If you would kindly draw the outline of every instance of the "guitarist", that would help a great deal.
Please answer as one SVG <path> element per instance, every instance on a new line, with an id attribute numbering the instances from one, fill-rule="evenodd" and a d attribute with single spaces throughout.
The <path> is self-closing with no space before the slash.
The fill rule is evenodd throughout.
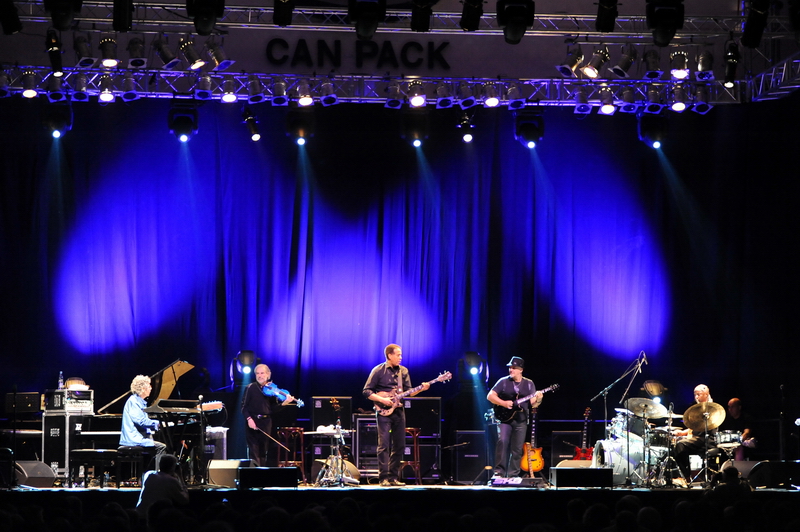
<path id="1" fill-rule="evenodd" d="M 388 344 L 384 350 L 386 361 L 373 368 L 364 386 L 363 395 L 368 399 L 389 408 L 395 407 L 390 415 L 376 415 L 377 425 L 377 452 L 380 486 L 401 486 L 406 485 L 399 480 L 400 468 L 405 446 L 406 428 L 405 414 L 402 403 L 395 405 L 390 395 L 412 389 L 408 369 L 400 364 L 402 360 L 402 351 L 400 345 Z M 411 396 L 428 389 L 430 384 L 424 383 L 421 390 Z"/>
<path id="2" fill-rule="evenodd" d="M 514 356 L 507 365 L 509 369 L 509 375 L 499 379 L 487 395 L 487 400 L 493 404 L 512 410 L 519 410 L 506 421 L 498 425 L 498 437 L 496 445 L 494 477 L 520 477 L 520 466 L 531 408 L 537 408 L 542 403 L 542 393 L 537 391 L 532 381 L 522 376 L 524 365 L 524 359 Z M 530 400 L 518 405 L 515 398 L 533 395 Z"/>

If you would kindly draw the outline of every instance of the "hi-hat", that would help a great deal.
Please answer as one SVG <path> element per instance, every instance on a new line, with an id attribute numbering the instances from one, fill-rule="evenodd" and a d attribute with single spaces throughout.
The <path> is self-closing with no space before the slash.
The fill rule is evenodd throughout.
<path id="1" fill-rule="evenodd" d="M 651 418 L 663 418 L 668 416 L 668 411 L 664 406 L 646 398 L 629 398 L 624 405 L 636 415 L 640 417 Z"/>
<path id="2" fill-rule="evenodd" d="M 726 417 L 725 409 L 719 404 L 712 402 L 702 402 L 689 407 L 685 412 L 683 416 L 684 424 L 694 432 L 703 432 L 707 429 L 712 430 L 720 426 Z"/>

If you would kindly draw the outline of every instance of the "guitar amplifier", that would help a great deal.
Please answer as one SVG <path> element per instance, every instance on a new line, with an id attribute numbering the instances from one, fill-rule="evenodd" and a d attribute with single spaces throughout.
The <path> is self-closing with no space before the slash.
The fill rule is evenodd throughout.
<path id="1" fill-rule="evenodd" d="M 582 431 L 552 431 L 551 456 L 550 462 L 555 465 L 564 460 L 571 460 L 575 455 L 575 448 L 581 448 Z"/>

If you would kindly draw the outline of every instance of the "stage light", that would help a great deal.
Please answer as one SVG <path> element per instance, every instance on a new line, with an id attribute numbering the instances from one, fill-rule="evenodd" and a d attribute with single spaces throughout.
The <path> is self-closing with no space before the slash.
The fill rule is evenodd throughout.
<path id="1" fill-rule="evenodd" d="M 17 33 L 22 30 L 22 25 L 15 5 L 12 0 L 0 0 L 0 26 L 2 26 L 3 34 L 10 35 Z"/>
<path id="2" fill-rule="evenodd" d="M 311 93 L 311 89 L 308 80 L 302 79 L 297 82 L 296 88 L 297 100 L 298 105 L 305 107 L 313 105 L 314 101 Z"/>
<path id="3" fill-rule="evenodd" d="M 100 40 L 99 47 L 101 54 L 101 67 L 109 69 L 116 68 L 119 63 L 119 61 L 116 56 L 116 51 L 117 45 L 115 39 L 111 38 L 104 38 Z"/>
<path id="4" fill-rule="evenodd" d="M 384 107 L 392 109 L 399 109 L 402 107 L 404 96 L 397 81 L 393 81 L 389 83 L 386 89 L 387 95 L 386 101 Z"/>
<path id="5" fill-rule="evenodd" d="M 287 135 L 295 139 L 296 143 L 301 146 L 305 144 L 308 140 L 314 136 L 315 126 L 314 107 L 292 107 L 288 112 L 286 116 L 286 131 Z"/>
<path id="6" fill-rule="evenodd" d="M 647 114 L 643 114 L 638 117 L 638 133 L 639 139 L 655 149 L 659 149 L 666 137 L 666 120 L 663 115 Z"/>
<path id="7" fill-rule="evenodd" d="M 136 100 L 140 98 L 137 88 L 137 84 L 132 72 L 128 71 L 124 75 L 122 83 L 122 92 L 121 96 L 123 101 L 128 102 Z"/>
<path id="8" fill-rule="evenodd" d="M 695 86 L 695 94 L 694 103 L 691 109 L 694 112 L 703 115 L 707 114 L 713 107 L 708 101 L 708 88 L 704 85 L 699 84 Z"/>
<path id="9" fill-rule="evenodd" d="M 185 59 L 191 70 L 197 70 L 201 68 L 205 65 L 205 61 L 201 59 L 199 53 L 197 52 L 191 39 L 181 39 L 179 45 L 179 49 L 183 54 Z"/>
<path id="10" fill-rule="evenodd" d="M 652 400 L 659 403 L 661 402 L 661 397 L 667 389 L 659 381 L 653 380 L 648 380 L 643 383 L 643 388 Z"/>
<path id="11" fill-rule="evenodd" d="M 60 138 L 72 129 L 73 120 L 72 107 L 67 103 L 59 103 L 46 106 L 43 111 L 44 115 L 44 122 L 45 126 L 50 132 L 51 136 L 55 139 Z"/>
<path id="12" fill-rule="evenodd" d="M 643 78 L 649 80 L 655 80 L 660 79 L 663 74 L 663 72 L 660 67 L 660 55 L 657 50 L 651 49 L 644 54 L 643 61 L 645 65 L 645 73 Z"/>
<path id="13" fill-rule="evenodd" d="M 705 50 L 697 57 L 697 69 L 695 72 L 695 78 L 699 81 L 710 81 L 715 79 L 713 68 L 713 56 L 710 51 Z"/>
<path id="14" fill-rule="evenodd" d="M 671 95 L 672 93 L 671 103 L 670 107 L 672 111 L 677 112 L 682 112 L 686 110 L 687 106 L 687 97 L 685 89 L 682 84 L 677 84 L 672 88 Z"/>
<path id="15" fill-rule="evenodd" d="M 193 19 L 195 29 L 198 34 L 202 36 L 207 36 L 211 34 L 214 28 L 217 18 L 224 17 L 224 12 L 225 4 L 224 0 L 187 0 L 186 5 L 187 15 Z"/>
<path id="16" fill-rule="evenodd" d="M 614 103 L 614 94 L 610 87 L 606 86 L 599 90 L 600 101 L 599 114 L 608 115 L 612 115 L 618 110 Z"/>
<path id="17" fill-rule="evenodd" d="M 338 95 L 336 94 L 335 89 L 334 83 L 330 80 L 323 80 L 320 84 L 320 101 L 323 106 L 335 105 L 339 103 Z"/>
<path id="18" fill-rule="evenodd" d="M 213 95 L 212 80 L 210 76 L 206 74 L 198 76 L 196 83 L 194 87 L 194 98 L 198 100 L 207 100 L 211 99 Z"/>
<path id="19" fill-rule="evenodd" d="M 187 142 L 192 136 L 198 132 L 198 116 L 196 108 L 183 102 L 174 102 L 168 113 L 168 125 L 170 132 L 176 136 L 180 142 Z"/>
<path id="20" fill-rule="evenodd" d="M 725 68 L 725 75 L 723 85 L 727 88 L 733 88 L 735 84 L 737 66 L 740 59 L 740 54 L 738 46 L 733 40 L 726 42 L 725 49 L 725 59 L 726 63 Z"/>
<path id="21" fill-rule="evenodd" d="M 258 128 L 258 124 L 257 120 L 255 116 L 250 109 L 245 109 L 243 113 L 243 122 L 246 126 L 249 134 L 252 141 L 255 142 L 259 141 L 261 138 Z"/>
<path id="22" fill-rule="evenodd" d="M 614 30 L 616 18 L 618 15 L 617 4 L 617 0 L 599 0 L 597 16 L 595 22 L 595 29 L 600 32 L 608 33 Z"/>
<path id="23" fill-rule="evenodd" d="M 21 82 L 22 80 L 22 96 L 29 99 L 33 98 L 38 96 L 37 86 L 38 82 L 35 72 L 31 71 L 25 71 L 22 75 Z"/>
<path id="24" fill-rule="evenodd" d="M 582 86 L 578 86 L 575 90 L 573 97 L 575 102 L 574 114 L 587 115 L 591 113 L 592 106 L 588 102 L 588 98 L 586 93 L 586 89 Z"/>
<path id="25" fill-rule="evenodd" d="M 44 0 L 43 4 L 46 12 L 50 13 L 53 25 L 57 30 L 68 30 L 72 25 L 74 16 L 80 12 L 82 5 L 82 0 Z"/>
<path id="26" fill-rule="evenodd" d="M 223 80 L 221 88 L 222 92 L 221 101 L 225 103 L 233 103 L 237 101 L 236 88 L 236 80 L 228 76 Z"/>
<path id="27" fill-rule="evenodd" d="M 588 64 L 581 69 L 584 75 L 592 79 L 599 77 L 602 67 L 609 59 L 609 52 L 607 47 L 597 48 Z"/>
<path id="28" fill-rule="evenodd" d="M 638 55 L 636 47 L 632 45 L 623 45 L 621 48 L 621 53 L 620 58 L 616 65 L 610 68 L 611 72 L 621 78 L 629 78 L 628 72 L 636 60 Z"/>
<path id="29" fill-rule="evenodd" d="M 566 57 L 562 63 L 556 66 L 556 68 L 563 77 L 568 78 L 573 78 L 577 77 L 575 72 L 583 61 L 584 57 L 580 46 L 578 45 L 568 49 Z"/>
<path id="30" fill-rule="evenodd" d="M 214 42 L 206 43 L 206 51 L 213 66 L 212 71 L 224 71 L 231 67 L 235 62 L 234 60 L 230 60 L 225 53 L 224 50 L 220 44 Z"/>
<path id="31" fill-rule="evenodd" d="M 132 28 L 133 13 L 134 9 L 133 4 L 133 0 L 114 0 L 112 13 L 113 19 L 112 26 L 114 31 L 123 33 L 131 30 Z"/>
<path id="32" fill-rule="evenodd" d="M 484 388 L 488 382 L 489 378 L 488 362 L 477 352 L 465 352 L 463 357 L 460 358 L 457 363 L 457 374 L 459 378 L 459 383 L 473 388 Z"/>
<path id="33" fill-rule="evenodd" d="M 238 371 L 244 374 L 248 374 L 252 372 L 254 368 L 255 362 L 255 356 L 253 351 L 249 350 L 241 350 L 237 355 L 234 360 L 236 361 Z"/>
<path id="34" fill-rule="evenodd" d="M 9 77 L 7 73 L 3 71 L 0 71 L 0 98 L 5 98 L 11 96 L 11 92 L 9 89 Z"/>
<path id="35" fill-rule="evenodd" d="M 386 0 L 348 0 L 348 19 L 353 22 L 358 39 L 365 40 L 371 40 L 378 27 L 379 23 L 384 21 L 386 17 Z"/>
<path id="36" fill-rule="evenodd" d="M 486 83 L 483 88 L 483 97 L 484 106 L 488 108 L 493 108 L 498 106 L 500 102 L 499 93 L 497 87 L 494 83 Z"/>
<path id="37" fill-rule="evenodd" d="M 45 45 L 49 56 L 51 67 L 52 76 L 59 77 L 63 76 L 64 74 L 62 63 L 62 44 L 55 29 L 48 29 L 46 35 Z"/>
<path id="38" fill-rule="evenodd" d="M 688 54 L 684 51 L 675 51 L 670 54 L 671 68 L 670 72 L 673 79 L 678 80 L 686 80 L 690 75 L 690 70 L 688 66 Z"/>
<path id="39" fill-rule="evenodd" d="M 621 91 L 621 102 L 619 106 L 619 111 L 623 113 L 636 113 L 640 106 L 636 99 L 636 89 L 631 86 L 624 86 Z"/>
<path id="40" fill-rule="evenodd" d="M 428 110 L 424 107 L 403 109 L 401 117 L 402 125 L 402 132 L 401 136 L 416 147 L 420 147 L 424 140 L 428 138 L 429 126 L 429 115 Z"/>
<path id="41" fill-rule="evenodd" d="M 454 101 L 451 92 L 449 83 L 442 81 L 437 85 L 436 90 L 436 109 L 449 108 L 454 105 Z"/>
<path id="42" fill-rule="evenodd" d="M 463 0 L 462 16 L 459 21 L 460 28 L 465 31 L 477 31 L 479 27 L 481 19 L 483 15 L 483 0 Z"/>
<path id="43" fill-rule="evenodd" d="M 72 85 L 71 101 L 86 102 L 89 100 L 88 85 L 88 77 L 83 73 L 78 73 L 70 78 Z"/>
<path id="44" fill-rule="evenodd" d="M 665 105 L 662 103 L 661 92 L 659 87 L 655 85 L 650 85 L 647 90 L 647 102 L 643 108 L 644 113 L 653 114 L 659 114 Z"/>
<path id="45" fill-rule="evenodd" d="M 48 99 L 51 103 L 55 103 L 64 101 L 67 99 L 67 95 L 63 88 L 63 78 L 51 76 L 48 79 L 48 84 L 47 95 Z"/>
<path id="46" fill-rule="evenodd" d="M 457 127 L 460 131 L 462 135 L 462 141 L 465 143 L 471 143 L 474 139 L 474 126 L 471 117 L 465 112 L 463 112 L 459 121 Z"/>
<path id="47" fill-rule="evenodd" d="M 749 48 L 757 48 L 760 44 L 761 39 L 766 26 L 768 13 L 770 6 L 771 0 L 750 0 L 750 4 L 741 39 L 742 45 Z"/>
<path id="48" fill-rule="evenodd" d="M 535 3 L 531 0 L 498 0 L 496 7 L 498 25 L 503 29 L 505 42 L 509 44 L 517 44 L 520 42 L 528 28 L 533 26 L 535 15 Z"/>
<path id="49" fill-rule="evenodd" d="M 407 96 L 409 103 L 412 107 L 421 107 L 426 105 L 427 101 L 424 90 L 424 86 L 422 82 L 418 80 L 414 80 L 409 83 L 408 87 Z"/>
<path id="50" fill-rule="evenodd" d="M 170 49 L 167 42 L 160 39 L 157 39 L 153 41 L 152 45 L 163 64 L 163 70 L 174 70 L 179 66 L 181 61 Z"/>
<path id="51" fill-rule="evenodd" d="M 113 92 L 113 78 L 109 75 L 105 74 L 100 77 L 99 84 L 100 91 L 98 97 L 99 102 L 106 104 L 111 103 L 115 101 L 115 96 Z"/>
<path id="52" fill-rule="evenodd" d="M 521 110 L 515 113 L 515 139 L 522 143 L 526 148 L 533 149 L 540 142 L 544 135 L 544 122 L 542 114 L 539 110 L 527 111 L 529 110 Z M 481 365 L 476 361 L 468 362 L 468 366 L 472 375 L 478 374 Z"/>
<path id="53" fill-rule="evenodd" d="M 138 37 L 133 37 L 128 42 L 126 50 L 129 56 L 127 67 L 134 69 L 143 68 L 147 66 L 148 59 L 145 55 L 145 45 L 144 40 Z"/>
<path id="54" fill-rule="evenodd" d="M 660 47 L 667 47 L 673 38 L 677 30 L 683 28 L 684 20 L 684 9 L 683 0 L 647 0 L 646 11 L 646 23 L 648 28 L 652 30 L 653 40 L 654 44 Z"/>
<path id="55" fill-rule="evenodd" d="M 518 110 L 524 108 L 526 104 L 526 100 L 519 86 L 516 82 L 510 82 L 507 89 L 506 98 L 509 110 Z"/>
<path id="56" fill-rule="evenodd" d="M 412 0 L 411 7 L 411 16 L 410 27 L 412 31 L 419 32 L 428 32 L 430 29 L 430 21 L 432 14 L 432 6 L 439 0 Z"/>
<path id="57" fill-rule="evenodd" d="M 91 49 L 89 43 L 88 38 L 82 35 L 75 35 L 73 42 L 73 46 L 78 58 L 78 62 L 75 68 L 84 69 L 89 69 L 93 67 L 97 60 L 97 58 L 92 56 Z"/>
<path id="58" fill-rule="evenodd" d="M 247 86 L 248 94 L 248 103 L 252 104 L 256 104 L 265 101 L 264 90 L 263 85 L 257 76 L 251 75 L 248 78 Z"/>
<path id="59" fill-rule="evenodd" d="M 295 6 L 295 0 L 274 0 L 273 7 L 273 23 L 280 27 L 287 27 L 291 25 Z"/>
<path id="60" fill-rule="evenodd" d="M 457 91 L 457 96 L 459 100 L 459 106 L 463 109 L 467 109 L 477 104 L 472 87 L 465 81 L 460 81 Z"/>
<path id="61" fill-rule="evenodd" d="M 287 86 L 286 81 L 282 78 L 274 78 L 272 86 L 272 93 L 271 104 L 274 106 L 288 106 L 289 102 L 289 98 L 287 94 Z"/>

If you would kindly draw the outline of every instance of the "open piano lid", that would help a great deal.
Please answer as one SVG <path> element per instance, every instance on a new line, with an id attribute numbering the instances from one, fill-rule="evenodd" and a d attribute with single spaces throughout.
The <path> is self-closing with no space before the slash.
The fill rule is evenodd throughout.
<path id="1" fill-rule="evenodd" d="M 167 399 L 173 391 L 179 378 L 195 367 L 191 364 L 181 360 L 177 360 L 155 374 L 150 376 L 152 389 L 147 403 L 150 405 L 162 399 Z M 130 390 L 123 394 L 97 410 L 97 414 L 102 414 L 121 413 L 124 402 L 130 394 Z"/>

